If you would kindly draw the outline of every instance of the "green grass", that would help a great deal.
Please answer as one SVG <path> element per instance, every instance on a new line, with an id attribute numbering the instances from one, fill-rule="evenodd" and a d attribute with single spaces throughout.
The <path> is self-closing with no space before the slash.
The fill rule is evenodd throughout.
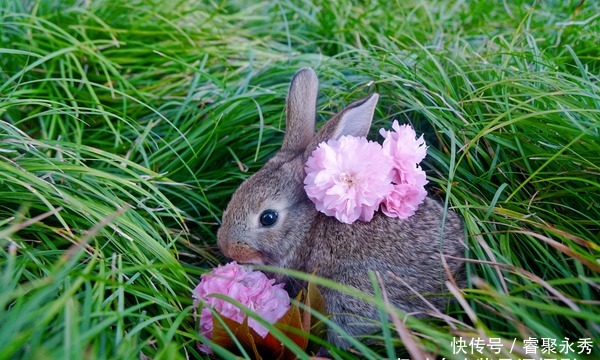
<path id="1" fill-rule="evenodd" d="M 302 66 L 313 66 L 320 77 L 319 117 L 322 121 L 353 100 L 375 90 L 381 95 L 373 129 L 390 124 L 393 119 L 411 123 L 431 146 L 426 160 L 431 192 L 463 217 L 467 234 L 469 287 L 453 293 L 459 300 L 449 310 L 450 319 L 401 322 L 397 312 L 370 347 L 355 345 L 364 358 L 418 357 L 420 351 L 451 358 L 466 358 L 453 353 L 452 338 L 501 338 L 522 347 L 526 338 L 595 339 L 591 359 L 600 356 L 600 65 L 600 3 L 588 0 L 479 2 L 452 0 L 359 2 L 351 0 L 321 1 L 118 1 L 0 0 L 0 358 L 85 358 L 195 358 L 199 355 L 190 293 L 201 273 L 225 260 L 214 243 L 220 215 L 234 189 L 280 147 L 284 126 L 284 102 L 291 75 Z M 352 358 L 357 354 L 329 349 L 334 358 Z M 383 308 L 382 298 L 370 299 Z M 521 357 L 516 350 L 505 357 Z"/>

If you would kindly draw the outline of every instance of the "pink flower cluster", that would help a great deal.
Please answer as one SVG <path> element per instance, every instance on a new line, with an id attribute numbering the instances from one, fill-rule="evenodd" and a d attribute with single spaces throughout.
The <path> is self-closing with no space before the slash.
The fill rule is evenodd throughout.
<path id="1" fill-rule="evenodd" d="M 380 205 L 382 199 L 393 190 L 392 179 L 393 160 L 383 155 L 381 145 L 363 138 L 348 136 L 344 136 L 337 140 L 333 139 L 319 145 L 308 159 L 306 165 L 305 189 L 309 198 L 315 203 L 317 210 L 329 216 L 334 216 L 339 220 L 345 223 L 351 223 L 358 219 L 362 221 L 370 221 Z"/>
<path id="2" fill-rule="evenodd" d="M 418 165 L 426 155 L 426 147 L 423 136 L 417 138 L 414 129 L 407 125 L 400 126 L 396 120 L 392 124 L 393 131 L 379 130 L 385 139 L 382 145 L 362 137 L 345 136 L 320 143 L 307 160 L 306 167 L 305 189 L 309 198 L 314 202 L 317 210 L 327 215 L 336 217 L 339 221 L 350 224 L 357 220 L 369 222 L 380 207 L 382 212 L 390 217 L 407 218 L 414 214 L 427 195 L 424 186 L 427 182 L 424 171 Z"/>
<path id="3" fill-rule="evenodd" d="M 200 316 L 199 332 L 211 339 L 214 326 L 210 307 L 221 315 L 239 323 L 243 322 L 246 315 L 244 311 L 228 301 L 210 295 L 217 294 L 222 294 L 243 304 L 262 318 L 270 323 L 274 323 L 286 313 L 290 306 L 290 299 L 288 294 L 283 288 L 283 284 L 274 284 L 276 280 L 267 278 L 264 273 L 243 268 L 234 261 L 223 266 L 218 267 L 209 273 L 201 275 L 201 281 L 193 291 L 194 307 L 198 306 L 200 302 L 204 302 Z M 263 338 L 268 334 L 268 329 L 250 317 L 247 324 Z M 206 353 L 212 353 L 209 347 L 203 345 L 200 349 Z"/>

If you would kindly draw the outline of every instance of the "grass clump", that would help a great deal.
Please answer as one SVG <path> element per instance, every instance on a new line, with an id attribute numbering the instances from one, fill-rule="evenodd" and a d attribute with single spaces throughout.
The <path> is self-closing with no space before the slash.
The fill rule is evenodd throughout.
<path id="1" fill-rule="evenodd" d="M 0 1 L 0 327 L 0 357 L 199 358 L 190 294 L 201 273 L 223 260 L 214 243 L 221 211 L 239 183 L 263 164 L 280 145 L 284 127 L 284 101 L 290 77 L 301 66 L 313 66 L 322 80 L 318 114 L 322 121 L 347 103 L 375 90 L 381 94 L 373 128 L 389 125 L 393 118 L 411 123 L 430 143 L 427 165 L 431 193 L 463 216 L 467 234 L 469 287 L 452 295 L 460 299 L 450 310 L 453 321 L 409 321 L 404 328 L 384 323 L 376 345 L 356 347 L 363 357 L 417 356 L 426 352 L 450 358 L 465 358 L 452 347 L 454 338 L 516 340 L 512 358 L 524 352 L 524 339 L 600 339 L 599 288 L 600 174 L 599 5 L 592 1 L 475 3 L 460 1 L 375 2 L 366 6 L 352 1 L 205 2 L 21 1 Z M 358 354 L 329 349 L 335 358 L 352 358 Z M 600 351 L 594 343 L 590 359 Z"/>

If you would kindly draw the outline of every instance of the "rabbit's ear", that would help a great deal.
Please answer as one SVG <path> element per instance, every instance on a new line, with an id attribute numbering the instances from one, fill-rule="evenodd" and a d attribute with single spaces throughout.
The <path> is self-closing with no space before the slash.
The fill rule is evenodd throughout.
<path id="1" fill-rule="evenodd" d="M 318 89 L 318 80 L 316 74 L 312 69 L 307 67 L 302 69 L 297 72 L 292 79 L 287 99 L 286 108 L 286 130 L 281 150 L 297 153 L 303 151 L 314 137 L 315 126 L 316 108 Z"/>
<path id="2" fill-rule="evenodd" d="M 320 129 L 307 149 L 310 153 L 321 142 L 331 139 L 337 139 L 342 136 L 347 135 L 360 137 L 364 137 L 368 134 L 371 124 L 376 106 L 379 96 L 376 92 L 351 104 L 331 119 Z"/>

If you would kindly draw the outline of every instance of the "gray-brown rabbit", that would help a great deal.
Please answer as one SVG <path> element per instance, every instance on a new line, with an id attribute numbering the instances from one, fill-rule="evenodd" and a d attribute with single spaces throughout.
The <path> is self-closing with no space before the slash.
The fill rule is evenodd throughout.
<path id="1" fill-rule="evenodd" d="M 446 291 L 443 285 L 447 278 L 441 259 L 441 253 L 452 256 L 445 259 L 452 274 L 459 274 L 462 262 L 454 258 L 463 258 L 464 251 L 462 223 L 454 212 L 448 211 L 442 228 L 443 208 L 437 201 L 426 198 L 414 215 L 405 220 L 388 217 L 378 212 L 370 222 L 359 221 L 349 225 L 318 212 L 304 190 L 305 164 L 307 159 L 320 142 L 345 135 L 367 136 L 379 95 L 374 94 L 353 103 L 332 118 L 315 134 L 315 123 L 318 80 L 312 68 L 304 68 L 297 72 L 291 82 L 286 107 L 286 131 L 281 150 L 256 173 L 247 179 L 234 194 L 223 215 L 222 225 L 218 232 L 218 244 L 225 255 L 241 263 L 261 264 L 299 270 L 337 281 L 366 293 L 373 293 L 373 287 L 368 274 L 369 270 L 378 272 L 382 278 L 391 302 L 399 308 L 409 313 L 421 314 L 431 309 L 414 291 L 425 296 L 437 308 L 443 309 L 448 297 L 427 295 Z M 380 317 L 377 309 L 351 296 L 323 288 L 328 313 L 334 322 L 353 336 L 368 334 L 377 329 L 372 322 Z M 349 346 L 347 340 L 330 331 L 329 341 L 341 347 Z M 278 280 L 291 281 L 282 277 Z"/>

